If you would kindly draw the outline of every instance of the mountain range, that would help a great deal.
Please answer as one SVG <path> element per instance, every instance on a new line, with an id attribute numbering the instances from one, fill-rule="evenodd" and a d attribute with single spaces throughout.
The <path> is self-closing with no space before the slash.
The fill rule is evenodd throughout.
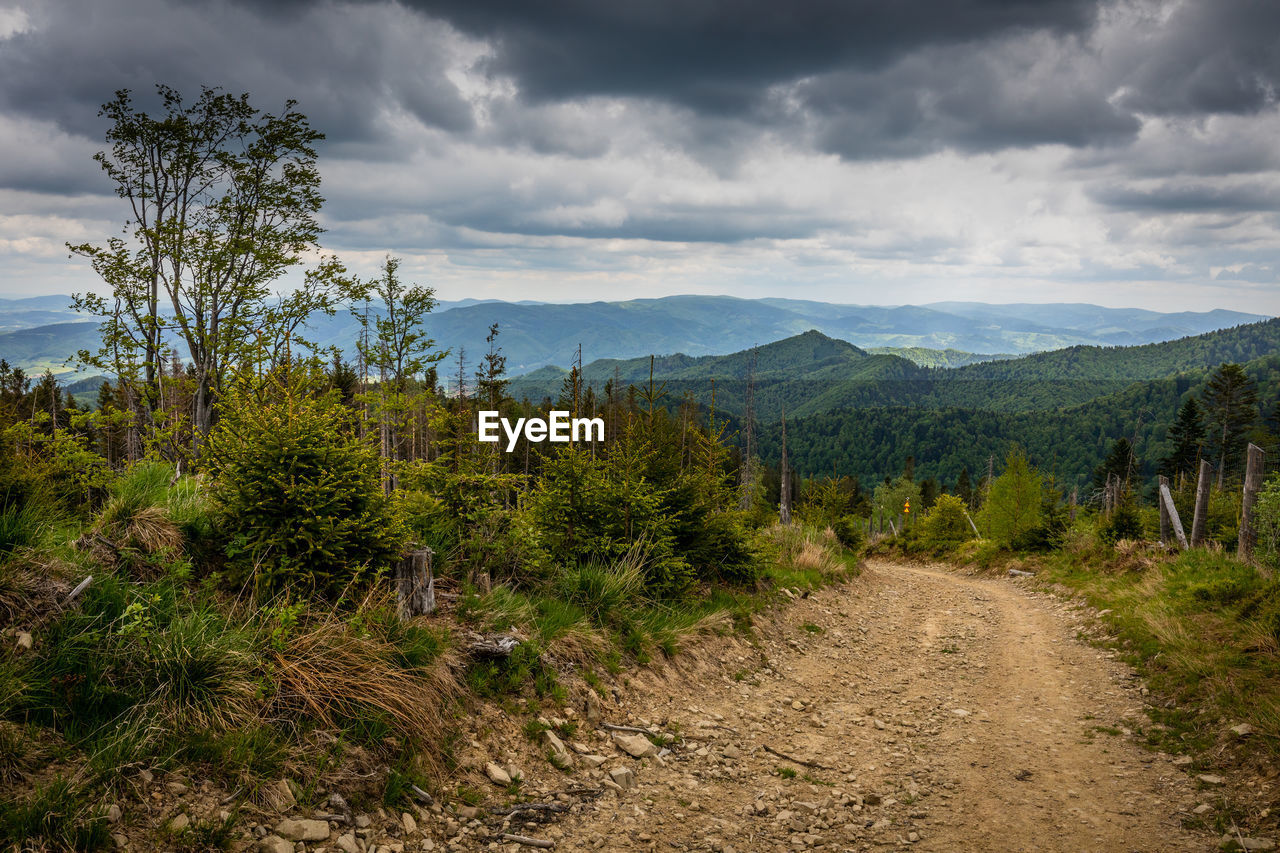
<path id="1" fill-rule="evenodd" d="M 1164 341 L 1261 320 L 1265 316 L 1229 311 L 1163 313 L 1141 309 L 1117 309 L 1084 304 L 994 304 L 954 302 L 917 306 L 862 306 L 777 298 L 748 300 L 734 297 L 689 295 L 625 301 L 564 304 L 466 300 L 440 303 L 422 326 L 440 348 L 452 350 L 452 361 L 462 352 L 468 364 L 475 364 L 487 347 L 484 340 L 492 323 L 499 323 L 501 344 L 511 375 L 526 374 L 545 366 L 570 364 L 580 344 L 586 360 L 604 358 L 627 359 L 657 354 L 722 355 L 792 337 L 811 329 L 877 354 L 899 354 L 920 365 L 950 366 L 1078 345 L 1119 346 Z M 96 346 L 96 328 L 69 310 L 69 296 L 45 296 L 22 299 L 0 299 L 0 357 L 23 369 L 66 371 L 63 362 L 78 350 Z M 347 309 L 332 317 L 313 317 L 309 336 L 323 346 L 336 346 L 352 354 L 359 324 Z"/>

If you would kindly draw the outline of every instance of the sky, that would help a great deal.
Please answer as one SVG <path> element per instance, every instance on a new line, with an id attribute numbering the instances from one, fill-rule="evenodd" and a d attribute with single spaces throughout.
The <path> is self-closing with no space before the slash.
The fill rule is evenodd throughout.
<path id="1" fill-rule="evenodd" d="M 934 301 L 1081 302 L 1169 311 L 1225 308 L 1280 315 L 1280 3 L 1268 0 L 1088 3 L 1084 0 L 544 0 L 360 0 L 0 0 L 0 296 L 70 293 L 103 288 L 83 259 L 68 257 L 65 243 L 102 242 L 121 231 L 127 211 L 92 156 L 105 146 L 100 106 L 125 87 L 141 105 L 164 82 L 194 99 L 204 85 L 247 94 L 255 106 L 275 112 L 290 98 L 327 137 L 318 150 L 324 197 L 322 245 L 358 273 L 370 275 L 388 254 L 402 258 L 402 278 L 435 287 L 438 297 L 592 301 L 697 293 L 790 297 L 863 304 L 920 304 Z"/>

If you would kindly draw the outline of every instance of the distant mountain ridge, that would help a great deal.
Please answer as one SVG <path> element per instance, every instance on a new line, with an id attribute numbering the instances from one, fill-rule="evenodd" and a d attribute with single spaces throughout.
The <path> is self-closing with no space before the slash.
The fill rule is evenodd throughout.
<path id="1" fill-rule="evenodd" d="M 808 415 L 850 408 L 916 407 L 931 409 L 957 408 L 1014 412 L 1063 409 L 1119 391 L 1135 382 L 1170 378 L 1230 361 L 1249 362 L 1280 353 L 1280 318 L 1163 342 L 1131 347 L 1080 346 L 1015 358 L 968 364 L 957 367 L 926 367 L 894 354 L 871 353 L 813 330 L 767 345 L 722 356 L 670 356 L 624 360 L 600 359 L 583 366 L 583 379 L 598 390 L 615 377 L 621 385 L 662 382 L 670 400 L 687 395 L 708 406 L 714 389 L 717 409 L 742 414 L 748 376 L 754 376 L 755 409 L 759 420 L 775 420 L 784 409 L 794 415 Z M 559 368 L 545 368 L 511 382 L 513 394 L 535 400 L 558 394 L 567 372 Z"/>
<path id="2" fill-rule="evenodd" d="M 656 354 L 684 353 L 691 357 L 726 354 L 793 337 L 811 329 L 866 350 L 911 348 L 913 361 L 927 365 L 952 366 L 986 358 L 983 353 L 1014 355 L 1078 345 L 1132 345 L 1163 341 L 1267 318 L 1233 311 L 1162 313 L 1138 309 L 1114 309 L 1082 304 L 992 305 L 981 303 L 937 303 L 927 306 L 859 306 L 780 298 L 760 299 L 690 295 L 623 301 L 568 304 L 463 300 L 443 303 L 425 320 L 424 331 L 443 349 L 452 350 L 451 361 L 464 352 L 467 364 L 474 365 L 487 347 L 484 336 L 496 321 L 509 372 L 518 376 L 548 365 L 568 365 L 580 344 L 586 361 L 602 358 L 628 359 Z M 92 342 L 93 328 L 66 329 L 65 322 L 80 318 L 66 310 L 69 297 L 37 297 L 30 299 L 0 299 L 0 357 L 25 368 L 52 366 Z M 359 325 L 349 311 L 341 310 L 333 317 L 316 316 L 308 335 L 319 343 L 352 353 Z M 53 311 L 60 328 L 52 332 L 36 320 L 49 317 Z M 58 352 L 58 335 L 66 335 L 66 347 Z"/>

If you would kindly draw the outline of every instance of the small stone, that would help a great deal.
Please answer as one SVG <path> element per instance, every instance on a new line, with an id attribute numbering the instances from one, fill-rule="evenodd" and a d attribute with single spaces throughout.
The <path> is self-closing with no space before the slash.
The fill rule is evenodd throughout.
<path id="1" fill-rule="evenodd" d="M 169 829 L 174 832 L 182 832 L 190 826 L 190 819 L 185 813 L 181 813 L 173 817 L 169 822 Z"/>
<path id="2" fill-rule="evenodd" d="M 635 787 L 636 783 L 635 775 L 631 768 L 627 767 L 616 767 L 609 771 L 609 776 L 612 781 L 624 790 L 629 790 Z"/>
<path id="3" fill-rule="evenodd" d="M 732 744 L 727 744 L 722 751 L 722 755 L 726 758 L 733 760 L 741 759 L 742 755 L 741 750 L 736 746 Z"/>
<path id="4" fill-rule="evenodd" d="M 1246 737 L 1254 733 L 1255 731 L 1254 727 L 1247 723 L 1241 723 L 1231 728 L 1230 731 L 1238 737 Z"/>
<path id="5" fill-rule="evenodd" d="M 1204 815 L 1212 810 L 1212 806 L 1205 803 L 1201 803 L 1194 808 L 1192 812 L 1197 815 Z"/>
<path id="6" fill-rule="evenodd" d="M 803 702 L 798 699 L 791 701 L 791 708 L 798 711 L 803 710 L 805 706 Z"/>
<path id="7" fill-rule="evenodd" d="M 651 757 L 656 757 L 659 750 L 648 738 L 638 734 L 629 735 L 615 732 L 613 736 L 616 745 L 626 753 L 636 758 Z"/>
<path id="8" fill-rule="evenodd" d="M 909 843 L 914 843 L 918 842 L 920 837 L 918 833 L 914 831 L 908 833 L 907 839 Z"/>
<path id="9" fill-rule="evenodd" d="M 512 784 L 512 780 L 510 776 L 501 766 L 491 761 L 486 764 L 485 770 L 486 774 L 493 783 L 501 787 L 506 787 Z"/>
<path id="10" fill-rule="evenodd" d="M 328 838 L 330 831 L 327 821 L 308 819 L 300 820 L 286 819 L 280 821 L 274 828 L 275 834 L 292 841 L 320 841 Z"/>
<path id="11" fill-rule="evenodd" d="M 582 756 L 583 763 L 590 769 L 598 768 L 608 760 L 605 756 L 590 754 Z"/>
<path id="12" fill-rule="evenodd" d="M 1262 838 L 1243 837 L 1243 838 L 1236 839 L 1244 851 L 1270 851 L 1275 849 L 1275 844 L 1272 839 Z"/>
<path id="13" fill-rule="evenodd" d="M 952 711 L 953 715 L 963 718 L 969 716 L 970 712 L 964 709 L 958 708 L 953 708 Z"/>
<path id="14" fill-rule="evenodd" d="M 354 822 L 357 828 L 368 828 L 371 823 L 371 818 L 366 814 L 355 815 Z"/>
<path id="15" fill-rule="evenodd" d="M 336 841 L 337 847 L 345 853 L 361 853 L 360 848 L 353 833 L 348 833 L 338 837 Z"/>
<path id="16" fill-rule="evenodd" d="M 589 690 L 584 697 L 584 709 L 586 718 L 588 723 L 595 724 L 602 720 L 603 716 L 603 710 L 601 700 L 594 690 Z"/>
<path id="17" fill-rule="evenodd" d="M 475 819 L 478 816 L 479 812 L 478 808 L 471 806 L 459 806 L 457 810 L 458 815 L 464 819 L 469 820 Z"/>
<path id="18" fill-rule="evenodd" d="M 1174 766 L 1181 767 L 1190 766 L 1194 760 L 1190 755 L 1183 755 L 1174 759 L 1172 763 Z"/>
<path id="19" fill-rule="evenodd" d="M 413 816 L 407 812 L 403 812 L 401 818 L 401 822 L 407 835 L 417 832 L 417 824 Z"/>
<path id="20" fill-rule="evenodd" d="M 266 786 L 263 792 L 264 799 L 269 808 L 279 813 L 283 813 L 293 809 L 297 806 L 297 800 L 286 779 L 280 779 Z"/>
<path id="21" fill-rule="evenodd" d="M 28 651 L 32 649 L 33 645 L 33 640 L 32 636 L 29 632 L 19 631 L 16 636 L 16 645 L 19 650 Z"/>
<path id="22" fill-rule="evenodd" d="M 118 848 L 125 849 L 128 847 L 128 838 L 122 833 L 113 833 L 111 836 L 113 841 Z"/>
<path id="23" fill-rule="evenodd" d="M 270 835 L 259 842 L 258 848 L 261 853 L 295 853 L 294 843 L 276 835 Z"/>
<path id="24" fill-rule="evenodd" d="M 139 772 L 139 777 L 144 784 L 151 784 L 154 780 L 154 774 L 148 770 L 144 769 Z"/>
<path id="25" fill-rule="evenodd" d="M 169 791 L 177 795 L 185 794 L 189 789 L 187 785 L 181 782 L 175 782 L 177 781 L 167 783 L 167 787 Z"/>
<path id="26" fill-rule="evenodd" d="M 572 763 L 572 756 L 563 742 L 552 730 L 543 730 L 542 737 L 545 746 L 549 747 L 556 757 L 557 763 L 566 765 Z"/>
<path id="27" fill-rule="evenodd" d="M 1196 777 L 1198 781 L 1206 785 L 1213 786 L 1222 786 L 1225 780 L 1219 776 L 1211 774 L 1201 774 Z"/>
<path id="28" fill-rule="evenodd" d="M 113 803 L 108 808 L 106 814 L 107 819 L 110 823 L 114 824 L 119 822 L 122 816 L 122 812 L 118 804 Z"/>

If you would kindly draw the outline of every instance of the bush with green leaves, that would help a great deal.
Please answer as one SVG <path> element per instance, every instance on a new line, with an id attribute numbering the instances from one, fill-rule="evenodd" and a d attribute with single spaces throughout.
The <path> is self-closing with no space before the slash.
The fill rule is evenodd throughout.
<path id="1" fill-rule="evenodd" d="M 547 562 L 564 566 L 588 563 L 612 563 L 637 547 L 641 548 L 647 591 L 660 596 L 678 595 L 695 580 L 694 570 L 684 558 L 676 554 L 672 520 L 664 504 L 665 493 L 647 480 L 638 466 L 617 464 L 577 447 L 569 447 L 546 461 L 543 476 L 527 496 L 525 508 L 539 548 Z"/>
<path id="2" fill-rule="evenodd" d="M 1274 474 L 1267 479 L 1257 497 L 1253 511 L 1254 526 L 1256 531 L 1256 557 L 1274 570 L 1280 567 L 1280 474 Z"/>
<path id="3" fill-rule="evenodd" d="M 939 495 L 933 507 L 920 526 L 921 537 L 925 545 L 936 548 L 950 548 L 972 538 L 972 531 L 966 513 L 966 507 L 964 501 L 955 495 Z"/>
<path id="4" fill-rule="evenodd" d="M 1120 540 L 1140 540 L 1143 535 L 1143 524 L 1136 502 L 1129 496 L 1120 502 L 1117 506 L 1099 527 L 1099 536 L 1107 545 L 1113 545 Z"/>
<path id="5" fill-rule="evenodd" d="M 831 525 L 837 539 L 844 548 L 856 552 L 861 549 L 865 542 L 864 520 L 852 515 L 843 515 L 836 519 Z"/>
<path id="6" fill-rule="evenodd" d="M 212 493 L 220 512 L 233 572 L 263 595 L 285 591 L 298 596 L 317 595 L 332 599 L 390 565 L 401 553 L 408 539 L 405 526 L 383 488 L 378 455 L 371 442 L 359 436 L 352 412 L 332 394 L 310 394 L 302 381 L 269 380 L 262 386 L 242 385 L 226 396 L 220 407 L 220 419 L 209 439 L 208 455 L 214 477 Z"/>

